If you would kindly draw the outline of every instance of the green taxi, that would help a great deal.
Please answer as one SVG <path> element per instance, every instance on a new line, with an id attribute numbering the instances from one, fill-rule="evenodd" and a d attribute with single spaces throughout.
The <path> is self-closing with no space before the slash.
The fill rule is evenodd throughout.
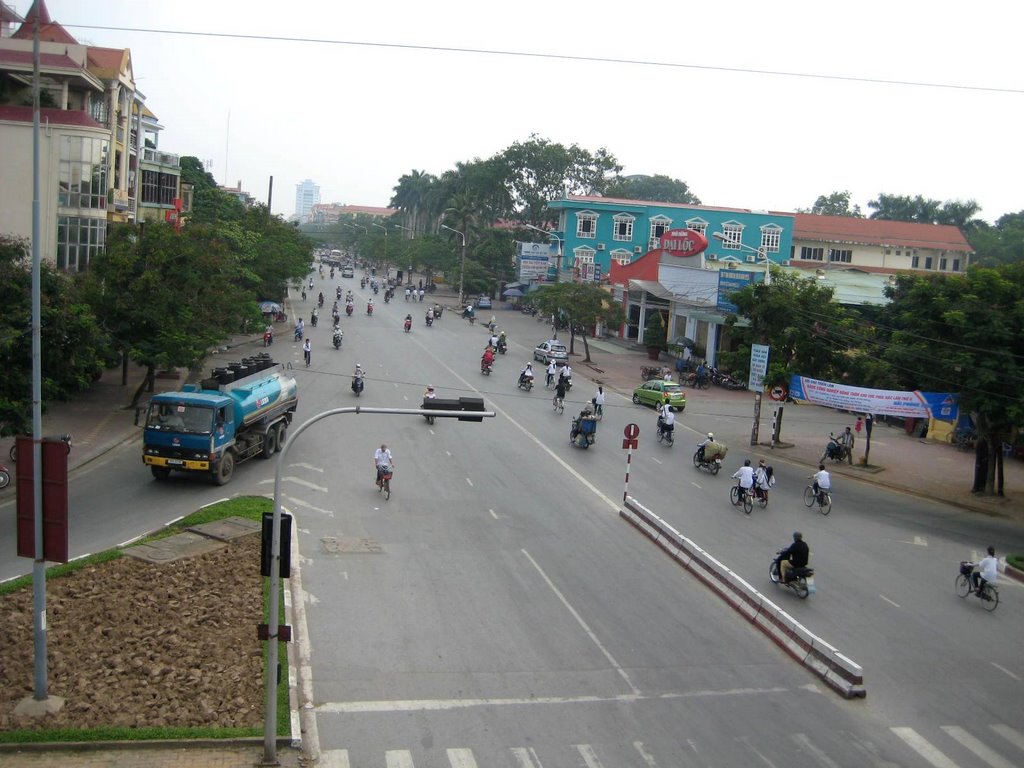
<path id="1" fill-rule="evenodd" d="M 685 409 L 686 403 L 685 393 L 677 383 L 660 380 L 651 380 L 635 388 L 632 397 L 632 403 L 640 405 L 648 405 L 659 409 L 663 403 L 668 403 L 674 411 L 681 412 Z"/>

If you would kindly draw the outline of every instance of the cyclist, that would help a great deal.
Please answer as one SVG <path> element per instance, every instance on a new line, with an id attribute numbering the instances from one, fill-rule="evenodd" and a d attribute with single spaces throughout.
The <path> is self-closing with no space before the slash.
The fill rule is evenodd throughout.
<path id="1" fill-rule="evenodd" d="M 975 570 L 971 575 L 975 590 L 976 595 L 981 596 L 983 587 L 987 583 L 995 583 L 997 579 L 998 560 L 995 556 L 995 551 L 993 545 L 987 548 L 987 556 L 978 563 Z"/>
<path id="2" fill-rule="evenodd" d="M 754 472 L 754 477 L 755 483 L 754 488 L 756 497 L 767 499 L 767 493 L 771 484 L 772 474 L 769 470 L 764 459 L 760 459 L 758 466 Z"/>
<path id="3" fill-rule="evenodd" d="M 732 478 L 738 478 L 739 482 L 738 485 L 740 489 L 740 501 L 742 501 L 745 495 L 752 489 L 754 481 L 754 471 L 751 465 L 751 461 L 747 459 L 742 467 L 733 474 Z"/>
<path id="4" fill-rule="evenodd" d="M 559 408 L 563 407 L 564 400 L 566 392 L 566 388 L 565 379 L 559 378 L 555 386 L 555 394 L 553 400 L 553 404 L 555 408 Z"/>
<path id="5" fill-rule="evenodd" d="M 673 436 L 675 416 L 670 405 L 664 402 L 659 411 L 657 424 L 659 433 L 664 433 L 665 437 L 671 441 Z"/>
<path id="6" fill-rule="evenodd" d="M 389 468 L 393 471 L 395 464 L 393 457 L 386 444 L 382 443 L 379 449 L 376 449 L 374 453 L 374 463 L 376 471 L 376 484 L 379 489 L 382 485 L 382 478 L 385 468 Z"/>
<path id="7" fill-rule="evenodd" d="M 809 561 L 809 547 L 803 540 L 802 533 L 798 531 L 793 533 L 793 543 L 787 548 L 779 553 L 776 561 L 779 565 L 780 582 L 786 583 L 789 569 L 805 568 Z"/>
<path id="8" fill-rule="evenodd" d="M 603 386 L 599 385 L 596 393 L 592 400 L 594 407 L 595 415 L 600 419 L 603 415 L 603 406 L 605 402 L 605 394 L 603 390 Z"/>
<path id="9" fill-rule="evenodd" d="M 557 371 L 557 367 L 554 361 L 550 360 L 546 372 L 546 382 L 545 384 L 546 388 L 550 388 L 553 384 L 555 375 Z"/>
<path id="10" fill-rule="evenodd" d="M 821 498 L 820 494 L 830 492 L 830 474 L 825 468 L 824 464 L 819 464 L 819 471 L 810 477 L 813 481 L 813 488 L 816 498 Z"/>

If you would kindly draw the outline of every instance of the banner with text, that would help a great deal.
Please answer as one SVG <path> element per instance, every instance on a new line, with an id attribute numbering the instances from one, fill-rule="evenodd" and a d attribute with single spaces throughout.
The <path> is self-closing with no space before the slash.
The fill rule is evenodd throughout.
<path id="1" fill-rule="evenodd" d="M 793 375 L 790 384 L 789 396 L 795 400 L 854 412 L 912 418 L 924 418 L 928 417 L 955 422 L 958 418 L 958 396 L 954 394 L 881 390 L 856 387 Z"/>
<path id="2" fill-rule="evenodd" d="M 557 247 L 552 245 L 536 243 L 521 242 L 518 255 L 519 267 L 518 279 L 526 283 L 544 281 L 548 275 L 550 262 L 557 259 Z"/>

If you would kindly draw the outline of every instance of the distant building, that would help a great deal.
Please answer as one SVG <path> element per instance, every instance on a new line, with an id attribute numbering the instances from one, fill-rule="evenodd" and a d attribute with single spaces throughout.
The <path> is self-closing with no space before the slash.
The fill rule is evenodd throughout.
<path id="1" fill-rule="evenodd" d="M 309 223 L 310 212 L 315 204 L 320 203 L 320 187 L 311 180 L 307 179 L 301 183 L 296 185 L 295 212 L 295 218 L 301 223 Z"/>
<path id="2" fill-rule="evenodd" d="M 236 198 L 246 207 L 252 207 L 256 201 L 253 195 L 242 189 L 242 180 L 239 180 L 236 187 L 220 186 L 217 189 Z"/>
<path id="3" fill-rule="evenodd" d="M 351 205 L 343 205 L 335 203 L 325 204 L 318 203 L 311 206 L 308 223 L 317 224 L 330 224 L 335 223 L 342 218 L 354 218 L 358 216 L 386 219 L 398 213 L 397 209 L 382 207 Z"/>

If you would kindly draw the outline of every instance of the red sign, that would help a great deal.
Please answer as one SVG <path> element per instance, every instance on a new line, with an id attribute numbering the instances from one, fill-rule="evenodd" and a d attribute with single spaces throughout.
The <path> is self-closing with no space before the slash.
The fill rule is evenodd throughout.
<path id="1" fill-rule="evenodd" d="M 696 256 L 708 248 L 708 240 L 698 232 L 686 228 L 667 230 L 660 238 L 661 249 L 668 251 L 670 255 L 678 257 L 685 257 Z"/>
<path id="2" fill-rule="evenodd" d="M 629 423 L 624 429 L 624 434 L 625 438 L 622 445 L 623 449 L 638 447 L 638 438 L 640 431 L 638 425 L 634 423 Z"/>

